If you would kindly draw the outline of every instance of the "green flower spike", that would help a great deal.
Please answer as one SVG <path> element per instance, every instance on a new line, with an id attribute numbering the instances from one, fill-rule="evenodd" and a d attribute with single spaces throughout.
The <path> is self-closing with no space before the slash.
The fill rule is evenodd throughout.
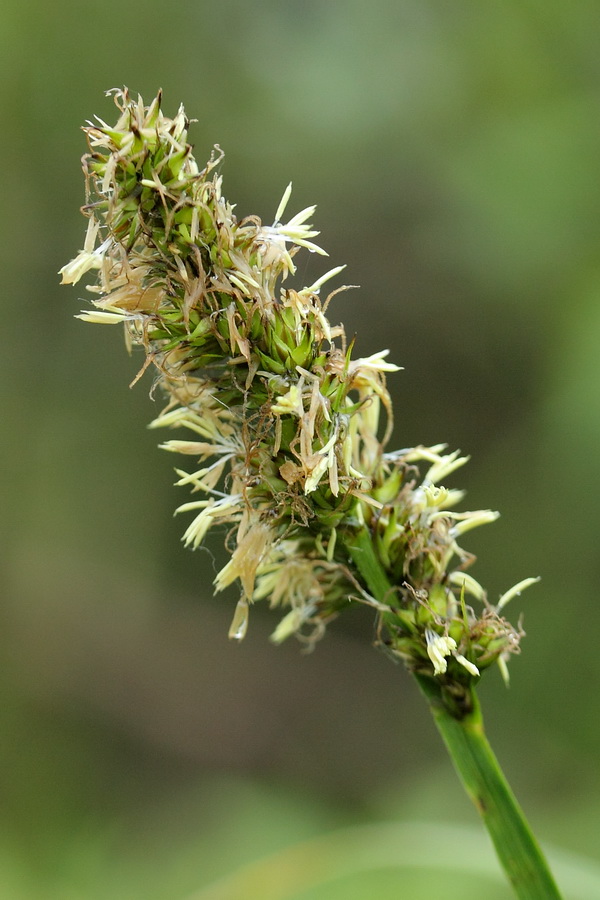
<path id="1" fill-rule="evenodd" d="M 468 460 L 439 446 L 387 451 L 393 415 L 385 377 L 399 368 L 387 361 L 387 351 L 355 360 L 341 325 L 331 325 L 326 313 L 339 287 L 322 301 L 320 289 L 343 269 L 336 266 L 304 289 L 282 286 L 296 272 L 294 257 L 302 249 L 325 256 L 310 222 L 316 207 L 305 208 L 284 222 L 292 185 L 287 186 L 271 226 L 252 215 L 239 220 L 223 194 L 218 168 L 223 155 L 217 146 L 202 170 L 196 165 L 187 137 L 189 122 L 182 107 L 173 120 L 162 114 L 160 93 L 148 107 L 124 90 L 112 92 L 119 114 L 114 126 L 99 119 L 85 127 L 90 152 L 83 157 L 88 225 L 83 251 L 61 270 L 64 283 L 75 283 L 89 271 L 95 274 L 93 307 L 79 316 L 91 323 L 124 324 L 128 345 L 141 348 L 146 358 L 134 382 L 150 367 L 166 405 L 149 427 L 175 429 L 186 436 L 164 442 L 162 448 L 196 460 L 190 470 L 177 468 L 178 483 L 199 497 L 179 506 L 176 513 L 193 514 L 182 539 L 187 547 L 197 548 L 213 525 L 226 525 L 230 559 L 214 580 L 216 592 L 238 583 L 239 599 L 229 635 L 239 641 L 247 631 L 249 604 L 264 599 L 285 613 L 272 637 L 276 644 L 293 634 L 312 645 L 338 613 L 360 602 L 374 608 L 379 645 L 408 666 L 427 696 L 454 760 L 465 750 L 454 746 L 440 722 L 466 727 L 479 714 L 474 688 L 484 670 L 497 662 L 505 678 L 507 658 L 518 651 L 521 632 L 500 615 L 507 602 L 536 579 L 521 581 L 493 606 L 477 581 L 465 571 L 474 559 L 459 543 L 465 533 L 498 517 L 493 511 L 457 512 L 463 492 L 445 487 L 447 479 Z M 502 794 L 484 814 L 502 819 L 498 837 L 488 820 L 499 854 L 521 898 L 559 896 L 519 887 L 524 865 L 531 865 L 533 838 L 520 853 L 502 850 L 516 813 Z M 551 883 L 539 854 L 534 873 L 547 892 Z"/>

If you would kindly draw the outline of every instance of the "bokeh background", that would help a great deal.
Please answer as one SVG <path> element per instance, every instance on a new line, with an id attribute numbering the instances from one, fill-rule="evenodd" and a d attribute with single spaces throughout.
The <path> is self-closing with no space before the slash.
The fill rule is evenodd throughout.
<path id="1" fill-rule="evenodd" d="M 191 134 L 200 161 L 217 141 L 225 150 L 225 192 L 242 215 L 256 213 L 270 223 L 287 181 L 294 180 L 291 213 L 317 201 L 321 238 L 334 263 L 349 262 L 344 281 L 362 286 L 337 298 L 331 315 L 358 336 L 361 356 L 386 346 L 405 371 L 393 377 L 397 446 L 443 441 L 473 455 L 452 483 L 467 487 L 469 506 L 501 508 L 503 518 L 468 541 L 479 557 L 474 573 L 494 597 L 525 576 L 540 574 L 543 581 L 513 604 L 513 618 L 523 609 L 527 637 L 508 692 L 492 672 L 480 688 L 492 742 L 541 839 L 598 861 L 600 824 L 598 683 L 600 482 L 600 73 L 598 4 L 591 2 L 393 0 L 213 2 L 22 2 L 3 0 L 1 17 L 2 327 L 2 608 L 0 614 L 0 896 L 14 900 L 178 900 L 245 863 L 346 826 L 375 822 L 477 824 L 414 687 L 405 673 L 371 648 L 371 618 L 359 613 L 337 622 L 314 654 L 305 657 L 294 642 L 277 649 L 266 641 L 274 620 L 257 607 L 242 647 L 226 641 L 234 596 L 211 597 L 211 580 L 221 552 L 217 541 L 195 554 L 182 549 L 171 457 L 156 450 L 157 436 L 144 428 L 160 406 L 149 398 L 150 377 L 128 390 L 140 360 L 127 358 L 119 332 L 77 322 L 84 289 L 58 286 L 57 270 L 82 246 L 81 124 L 95 113 L 110 120 L 114 108 L 103 90 L 125 84 L 149 100 L 162 85 L 167 113 L 181 102 L 198 121 Z M 301 900 L 384 898 L 508 898 L 508 889 L 474 875 L 446 874 L 418 865 L 347 877 L 296 895 Z M 302 285 L 324 272 L 322 258 L 298 257 Z M 239 900 L 263 900 L 248 887 Z"/>

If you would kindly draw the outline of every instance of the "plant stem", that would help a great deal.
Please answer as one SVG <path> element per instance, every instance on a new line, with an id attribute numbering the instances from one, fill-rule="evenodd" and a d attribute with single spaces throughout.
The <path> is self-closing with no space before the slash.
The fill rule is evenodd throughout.
<path id="1" fill-rule="evenodd" d="M 545 858 L 486 738 L 480 706 L 475 690 L 471 691 L 471 710 L 459 719 L 453 716 L 444 703 L 440 687 L 433 677 L 415 675 L 419 687 L 428 701 L 437 727 L 444 741 L 463 786 L 483 819 L 494 844 L 499 859 L 519 900 L 560 900 L 560 895 Z"/>
<path id="2" fill-rule="evenodd" d="M 541 850 L 485 736 L 480 706 L 474 687 L 467 689 L 467 703 L 462 703 L 459 710 L 445 699 L 441 681 L 436 677 L 413 673 L 421 691 L 427 700 L 436 724 L 462 783 L 484 821 L 495 847 L 498 858 L 519 900 L 561 900 L 561 896 Z M 393 598 L 392 587 L 377 557 L 368 528 L 364 527 L 345 536 L 345 544 L 354 562 L 376 599 L 382 603 L 389 603 Z"/>

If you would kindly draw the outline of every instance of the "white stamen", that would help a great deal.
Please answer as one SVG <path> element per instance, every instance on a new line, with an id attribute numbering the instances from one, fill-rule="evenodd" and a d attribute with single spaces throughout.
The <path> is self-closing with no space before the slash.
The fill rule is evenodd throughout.
<path id="1" fill-rule="evenodd" d="M 520 595 L 523 590 L 535 583 L 540 582 L 540 577 L 529 577 L 519 582 L 501 596 L 496 606 L 496 610 L 499 611 L 513 598 Z"/>

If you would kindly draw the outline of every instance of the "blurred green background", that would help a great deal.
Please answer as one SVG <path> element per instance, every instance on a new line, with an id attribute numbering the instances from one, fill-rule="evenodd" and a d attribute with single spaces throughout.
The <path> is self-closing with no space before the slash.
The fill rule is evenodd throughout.
<path id="1" fill-rule="evenodd" d="M 600 373 L 600 73 L 598 4 L 591 2 L 397 0 L 191 3 L 27 3 L 4 0 L 1 16 L 2 173 L 3 375 L 0 383 L 3 429 L 2 603 L 0 637 L 0 897 L 13 900 L 178 900 L 245 863 L 341 827 L 379 822 L 441 822 L 477 826 L 416 690 L 405 673 L 371 648 L 371 617 L 357 614 L 337 622 L 312 656 L 303 656 L 295 642 L 276 649 L 266 639 L 274 620 L 258 607 L 242 647 L 226 641 L 233 597 L 211 598 L 211 583 L 220 543 L 192 555 L 178 542 L 185 523 L 170 514 L 186 498 L 173 487 L 172 461 L 145 426 L 161 405 L 149 398 L 150 377 L 128 390 L 140 361 L 126 357 L 119 332 L 75 321 L 85 291 L 59 285 L 56 272 L 83 245 L 82 124 L 95 113 L 110 120 L 115 110 L 103 90 L 125 84 L 149 100 L 162 85 L 167 114 L 184 102 L 200 162 L 216 141 L 225 149 L 225 192 L 243 216 L 254 212 L 270 223 L 287 181 L 294 180 L 290 213 L 317 201 L 317 223 L 333 264 L 349 262 L 343 279 L 362 288 L 337 297 L 330 316 L 358 334 L 360 356 L 386 346 L 405 371 L 390 379 L 396 408 L 395 446 L 442 441 L 473 455 L 452 485 L 468 487 L 468 506 L 500 508 L 503 517 L 467 542 L 480 558 L 473 572 L 493 598 L 528 574 L 543 580 L 513 604 L 512 618 L 523 608 L 527 637 L 508 692 L 491 672 L 480 688 L 491 740 L 540 838 L 598 861 L 600 824 L 599 609 Z M 508 888 L 475 876 L 443 873 L 417 865 L 343 879 L 296 895 L 301 900 L 384 898 L 509 898 Z M 325 270 L 322 258 L 299 258 L 299 281 L 309 283 Z"/>

